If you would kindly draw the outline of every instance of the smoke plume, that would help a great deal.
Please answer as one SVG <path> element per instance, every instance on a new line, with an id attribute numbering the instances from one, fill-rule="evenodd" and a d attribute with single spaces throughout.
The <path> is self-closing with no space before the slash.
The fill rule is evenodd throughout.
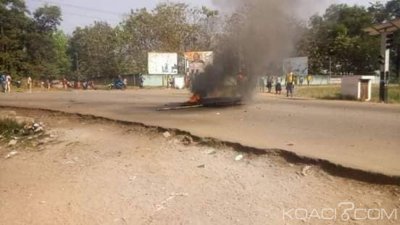
<path id="1" fill-rule="evenodd" d="M 223 35 L 219 38 L 218 47 L 214 51 L 215 57 L 213 65 L 206 68 L 205 73 L 195 79 L 192 87 L 192 91 L 202 96 L 219 95 L 224 91 L 224 87 L 237 77 L 238 73 L 242 72 L 246 78 L 245 92 L 240 95 L 248 95 L 258 80 L 260 76 L 270 75 L 279 76 L 281 75 L 282 60 L 288 57 L 295 56 L 295 46 L 301 35 L 302 28 L 305 24 L 305 15 L 308 15 L 322 2 L 317 0 L 213 0 L 214 4 L 222 11 L 229 11 L 225 25 Z M 301 26 L 299 21 L 304 22 Z"/>

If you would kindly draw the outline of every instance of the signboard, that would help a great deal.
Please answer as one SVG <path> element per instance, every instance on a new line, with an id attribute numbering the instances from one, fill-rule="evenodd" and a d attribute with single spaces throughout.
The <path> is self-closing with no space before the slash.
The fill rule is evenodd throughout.
<path id="1" fill-rule="evenodd" d="M 196 74 L 204 72 L 206 66 L 213 64 L 213 52 L 211 51 L 204 51 L 200 52 L 188 52 L 184 53 L 186 64 L 186 71 L 190 74 Z"/>
<path id="2" fill-rule="evenodd" d="M 297 57 L 293 58 L 288 58 L 284 60 L 283 65 L 283 70 L 284 74 L 290 73 L 291 71 L 294 75 L 307 76 L 308 74 L 308 57 Z"/>
<path id="3" fill-rule="evenodd" d="M 178 74 L 178 54 L 176 53 L 161 53 L 152 52 L 148 53 L 148 70 L 149 74 L 154 75 L 174 75 Z"/>

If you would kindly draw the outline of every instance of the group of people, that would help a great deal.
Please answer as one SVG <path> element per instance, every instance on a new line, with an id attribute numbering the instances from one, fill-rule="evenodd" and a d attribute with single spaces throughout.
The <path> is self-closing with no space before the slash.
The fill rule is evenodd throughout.
<path id="1" fill-rule="evenodd" d="M 282 81 L 280 77 L 267 76 L 265 80 L 265 78 L 264 77 L 260 78 L 259 88 L 260 86 L 260 92 L 264 92 L 266 86 L 268 93 L 272 93 L 272 89 L 274 85 L 275 89 L 275 94 L 280 95 L 282 92 Z M 297 77 L 291 72 L 286 75 L 285 80 L 286 93 L 287 97 L 293 97 L 294 85 L 297 84 Z M 308 86 L 312 80 L 312 77 L 313 76 L 309 75 L 305 77 L 307 82 Z M 299 77 L 299 81 L 300 85 L 302 85 L 304 81 L 304 77 Z M 266 79 L 266 84 L 265 85 L 265 81 Z"/>
<path id="2" fill-rule="evenodd" d="M 11 85 L 12 79 L 10 74 L 1 74 L 0 76 L 0 80 L 2 91 L 2 92 L 7 93 L 11 92 Z"/>
<path id="3" fill-rule="evenodd" d="M 267 88 L 267 92 L 270 93 L 272 93 L 273 86 L 275 89 L 275 94 L 280 95 L 282 91 L 282 87 L 281 78 L 277 77 L 269 76 L 267 76 L 266 81 L 266 85 L 264 81 L 265 80 L 264 78 L 260 78 L 260 82 L 259 87 L 260 85 L 260 91 L 262 92 L 266 91 L 265 90 L 264 86 L 265 87 Z"/>

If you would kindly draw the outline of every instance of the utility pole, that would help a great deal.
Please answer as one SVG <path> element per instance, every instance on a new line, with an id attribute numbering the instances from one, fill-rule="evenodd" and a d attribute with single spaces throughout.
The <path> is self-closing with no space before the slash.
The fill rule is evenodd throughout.
<path id="1" fill-rule="evenodd" d="M 387 102 L 387 77 L 389 72 L 389 68 L 390 50 L 386 49 L 387 33 L 381 33 L 381 39 L 380 60 L 380 74 L 379 93 L 379 98 L 381 102 Z"/>

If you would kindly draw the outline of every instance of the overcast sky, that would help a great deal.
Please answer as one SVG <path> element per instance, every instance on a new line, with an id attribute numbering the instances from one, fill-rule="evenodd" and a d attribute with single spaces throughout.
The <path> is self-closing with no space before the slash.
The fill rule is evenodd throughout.
<path id="1" fill-rule="evenodd" d="M 166 2 L 166 0 L 25 0 L 30 11 L 33 11 L 37 8 L 47 3 L 51 5 L 57 5 L 61 7 L 63 15 L 63 20 L 61 28 L 68 33 L 72 33 L 76 26 L 85 26 L 90 24 L 97 20 L 98 21 L 106 21 L 113 25 L 118 24 L 122 19 L 124 14 L 129 13 L 130 9 L 143 8 L 143 7 L 152 8 L 160 2 Z M 320 0 L 322 1 L 326 1 L 326 5 L 322 6 L 319 10 L 321 13 L 330 3 L 340 3 L 357 4 L 368 5 L 372 0 Z M 200 6 L 205 5 L 213 8 L 212 0 L 179 0 L 179 2 L 184 2 L 194 6 Z M 310 12 L 310 15 L 314 14 L 316 12 Z M 169 2 L 174 2 L 173 0 L 169 0 Z"/>

